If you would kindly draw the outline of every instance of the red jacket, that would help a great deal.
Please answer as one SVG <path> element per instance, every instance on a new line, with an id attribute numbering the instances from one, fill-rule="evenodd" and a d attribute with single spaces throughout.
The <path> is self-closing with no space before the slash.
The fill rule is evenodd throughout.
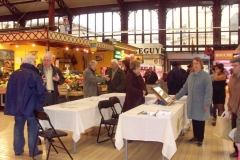
<path id="1" fill-rule="evenodd" d="M 143 90 L 145 90 L 147 96 L 147 91 L 146 86 L 143 79 L 141 75 L 137 76 L 132 70 L 129 70 L 126 77 L 126 94 L 125 101 L 123 107 L 123 112 L 125 112 L 135 107 L 144 103 L 145 101 L 145 97 L 143 97 Z"/>

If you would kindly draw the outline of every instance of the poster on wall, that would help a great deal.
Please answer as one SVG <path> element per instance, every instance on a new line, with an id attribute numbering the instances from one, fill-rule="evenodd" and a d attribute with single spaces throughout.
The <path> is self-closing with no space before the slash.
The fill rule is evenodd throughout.
<path id="1" fill-rule="evenodd" d="M 0 50 L 0 67 L 1 71 L 5 72 L 3 73 L 12 72 L 14 69 L 14 51 L 10 50 Z"/>
<path id="2" fill-rule="evenodd" d="M 155 65 L 161 65 L 161 60 L 159 59 L 144 59 L 144 64 Z"/>
<path id="3" fill-rule="evenodd" d="M 37 60 L 38 58 L 37 53 L 38 55 L 38 51 L 28 51 L 28 55 L 32 55 L 32 56 L 36 57 Z"/>

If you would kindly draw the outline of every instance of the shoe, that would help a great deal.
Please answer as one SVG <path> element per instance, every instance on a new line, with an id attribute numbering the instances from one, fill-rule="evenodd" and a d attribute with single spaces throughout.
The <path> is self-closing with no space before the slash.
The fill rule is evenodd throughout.
<path id="1" fill-rule="evenodd" d="M 41 150 L 39 150 L 37 154 L 33 155 L 36 156 L 42 154 L 44 152 Z M 34 156 L 29 156 L 32 157 Z"/>
<path id="2" fill-rule="evenodd" d="M 234 152 L 230 154 L 230 157 L 238 157 L 238 152 Z"/>
<path id="3" fill-rule="evenodd" d="M 216 126 L 216 122 L 212 122 L 212 126 Z"/>
<path id="4" fill-rule="evenodd" d="M 193 138 L 189 140 L 189 142 L 193 142 L 198 141 L 198 139 L 194 137 Z"/>
<path id="5" fill-rule="evenodd" d="M 24 151 L 20 152 L 22 153 L 16 154 L 14 155 L 18 156 L 21 155 Z"/>
<path id="6" fill-rule="evenodd" d="M 197 146 L 200 147 L 202 146 L 202 142 L 198 141 L 198 142 Z"/>

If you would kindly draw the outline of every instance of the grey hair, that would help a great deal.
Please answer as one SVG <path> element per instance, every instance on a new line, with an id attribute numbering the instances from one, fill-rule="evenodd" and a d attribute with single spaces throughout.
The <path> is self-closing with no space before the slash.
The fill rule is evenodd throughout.
<path id="1" fill-rule="evenodd" d="M 92 60 L 89 62 L 89 66 L 96 65 L 97 65 L 97 61 L 96 60 Z"/>
<path id="2" fill-rule="evenodd" d="M 34 63 L 36 59 L 36 57 L 32 55 L 28 55 L 23 58 L 22 63 L 34 64 Z"/>
<path id="3" fill-rule="evenodd" d="M 118 60 L 117 59 L 113 59 L 112 58 L 111 63 L 115 63 L 118 64 Z"/>
<path id="4" fill-rule="evenodd" d="M 44 57 L 49 56 L 51 60 L 53 60 L 52 55 L 53 54 L 49 51 L 46 51 L 45 55 L 44 56 Z"/>

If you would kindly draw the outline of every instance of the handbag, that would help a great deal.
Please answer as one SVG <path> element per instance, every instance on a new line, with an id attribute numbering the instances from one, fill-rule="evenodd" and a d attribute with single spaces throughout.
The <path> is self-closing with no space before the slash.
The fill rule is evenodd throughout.
<path id="1" fill-rule="evenodd" d="M 213 134 L 218 137 L 222 139 L 229 140 L 231 140 L 228 135 L 229 135 L 229 134 L 232 129 L 231 120 L 226 116 L 225 111 L 222 115 L 217 117 L 217 120 L 215 128 Z"/>

